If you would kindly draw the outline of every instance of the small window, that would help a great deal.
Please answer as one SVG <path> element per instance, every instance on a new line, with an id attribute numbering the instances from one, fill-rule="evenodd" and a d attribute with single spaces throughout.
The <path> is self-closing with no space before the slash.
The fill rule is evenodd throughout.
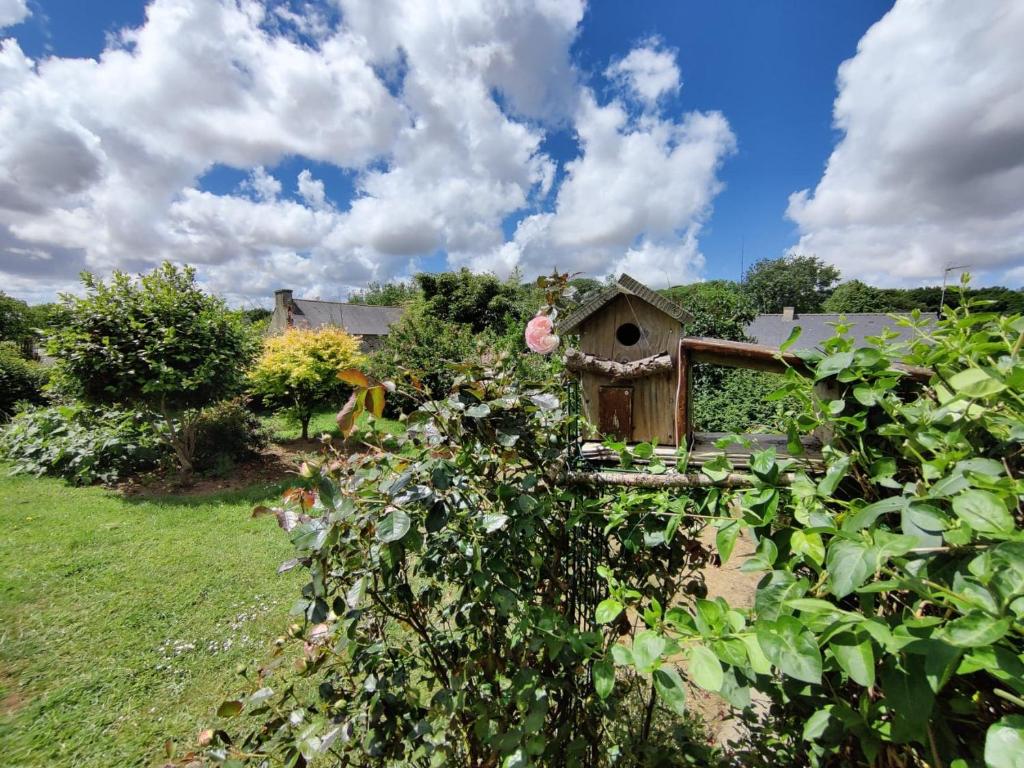
<path id="1" fill-rule="evenodd" d="M 635 323 L 624 323 L 617 328 L 616 333 L 616 338 L 619 343 L 624 346 L 634 346 L 641 338 L 641 330 Z"/>

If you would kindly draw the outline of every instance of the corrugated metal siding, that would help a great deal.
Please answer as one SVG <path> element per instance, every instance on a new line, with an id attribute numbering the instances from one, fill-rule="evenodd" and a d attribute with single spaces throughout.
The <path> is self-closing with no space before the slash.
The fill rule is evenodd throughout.
<path id="1" fill-rule="evenodd" d="M 759 344 L 777 347 L 785 341 L 794 327 L 799 326 L 803 330 L 793 348 L 813 348 L 835 335 L 834 325 L 842 319 L 852 327 L 850 334 L 860 342 L 871 336 L 878 336 L 886 328 L 898 333 L 901 339 L 909 338 L 910 332 L 905 328 L 898 326 L 893 316 L 882 313 L 852 313 L 843 315 L 842 314 L 798 314 L 794 320 L 785 320 L 781 314 L 768 314 L 758 315 L 746 328 L 746 334 Z"/>

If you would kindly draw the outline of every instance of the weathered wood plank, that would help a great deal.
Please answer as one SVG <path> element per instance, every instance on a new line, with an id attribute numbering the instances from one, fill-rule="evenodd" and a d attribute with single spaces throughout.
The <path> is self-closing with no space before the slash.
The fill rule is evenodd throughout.
<path id="1" fill-rule="evenodd" d="M 621 440 L 628 440 L 632 432 L 633 414 L 633 391 L 632 387 L 616 386 L 602 386 L 599 391 L 599 412 L 600 416 L 599 429 L 603 435 L 614 437 Z"/>
<path id="2" fill-rule="evenodd" d="M 754 485 L 754 478 L 749 474 L 731 473 L 720 479 L 714 480 L 704 474 L 668 472 L 658 475 L 635 472 L 608 470 L 599 471 L 571 471 L 566 474 L 567 484 L 595 487 L 615 486 L 636 487 L 656 489 L 667 488 L 748 487 Z M 791 485 L 795 477 L 792 473 L 782 473 L 777 480 L 777 485 Z"/>
<path id="3" fill-rule="evenodd" d="M 680 342 L 680 347 L 689 351 L 693 361 L 729 367 L 734 367 L 780 373 L 791 367 L 804 374 L 808 373 L 807 364 L 792 352 L 781 352 L 777 348 L 757 344 L 702 337 L 685 337 Z M 927 382 L 934 373 L 930 369 L 893 362 L 892 368 L 901 372 L 916 381 Z"/>
<path id="4" fill-rule="evenodd" d="M 751 442 L 751 447 L 747 449 L 739 445 L 731 445 L 724 450 L 716 447 L 714 443 L 723 437 L 726 433 L 695 432 L 688 462 L 693 466 L 699 466 L 724 453 L 736 469 L 748 468 L 751 454 L 770 447 L 774 448 L 779 459 L 793 458 L 811 472 L 823 471 L 824 465 L 821 453 L 821 443 L 813 436 L 800 438 L 805 452 L 798 456 L 792 456 L 788 450 L 786 437 L 782 435 L 748 435 L 742 436 Z M 618 455 L 597 442 L 585 442 L 581 448 L 582 457 L 595 463 L 616 464 L 620 461 Z M 670 446 L 656 446 L 654 456 L 669 464 L 673 464 L 677 456 L 677 448 Z M 641 459 L 636 463 L 644 463 Z"/>

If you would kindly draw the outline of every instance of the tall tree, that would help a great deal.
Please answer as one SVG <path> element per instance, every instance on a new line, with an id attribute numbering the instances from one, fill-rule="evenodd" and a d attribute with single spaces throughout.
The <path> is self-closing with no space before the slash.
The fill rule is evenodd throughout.
<path id="1" fill-rule="evenodd" d="M 692 313 L 694 320 L 686 325 L 686 335 L 710 337 L 739 341 L 748 341 L 745 330 L 758 312 L 753 300 L 735 282 L 727 280 L 714 280 L 706 282 L 675 286 L 660 292 Z"/>
<path id="2" fill-rule="evenodd" d="M 821 312 L 823 304 L 840 278 L 839 270 L 813 256 L 792 254 L 779 258 L 759 261 L 750 267 L 744 276 L 743 287 L 761 313 L 778 313 L 788 306 L 792 306 L 799 312 Z"/>
<path id="3" fill-rule="evenodd" d="M 421 293 L 419 286 L 413 282 L 397 282 L 369 282 L 364 290 L 351 292 L 347 298 L 348 303 L 383 306 L 401 306 L 420 297 Z"/>
<path id="4" fill-rule="evenodd" d="M 487 329 L 500 332 L 505 329 L 509 321 L 517 322 L 532 314 L 535 309 L 533 295 L 521 286 L 516 278 L 504 282 L 491 274 L 475 274 L 464 268 L 456 272 L 448 272 L 437 274 L 421 273 L 415 277 L 422 291 L 426 313 L 445 322 L 469 325 L 475 334 Z"/>

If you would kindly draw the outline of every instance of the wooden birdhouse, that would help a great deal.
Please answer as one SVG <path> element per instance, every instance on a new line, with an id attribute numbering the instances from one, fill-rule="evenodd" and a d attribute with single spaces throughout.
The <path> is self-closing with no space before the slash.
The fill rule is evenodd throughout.
<path id="1" fill-rule="evenodd" d="M 679 351 L 685 325 L 693 317 L 682 308 L 623 273 L 616 283 L 604 289 L 559 323 L 558 333 L 563 336 L 578 334 L 579 350 L 571 349 L 566 354 L 567 367 L 581 375 L 581 406 L 585 415 L 603 435 L 631 442 L 656 442 L 660 445 L 678 445 L 680 441 L 679 407 L 688 394 L 679 392 Z"/>

